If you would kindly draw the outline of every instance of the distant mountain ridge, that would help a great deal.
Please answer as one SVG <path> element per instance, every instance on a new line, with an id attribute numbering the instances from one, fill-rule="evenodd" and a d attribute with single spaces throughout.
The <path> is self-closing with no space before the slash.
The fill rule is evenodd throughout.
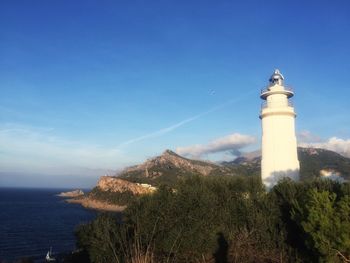
<path id="1" fill-rule="evenodd" d="M 83 199 L 73 200 L 82 203 L 87 202 L 87 206 L 102 209 L 115 209 L 119 210 L 133 200 L 135 196 L 149 194 L 156 190 L 161 184 L 166 184 L 172 187 L 179 179 L 192 175 L 205 176 L 260 176 L 261 166 L 261 156 L 260 151 L 245 154 L 237 158 L 230 162 L 224 162 L 220 164 L 205 161 L 189 159 L 181 156 L 170 150 L 166 150 L 159 156 L 146 160 L 144 163 L 126 168 L 114 176 L 102 176 L 95 188 Z M 298 148 L 298 155 L 300 163 L 300 168 L 301 180 L 306 180 L 316 178 L 321 176 L 341 181 L 350 179 L 350 159 L 343 156 L 335 152 L 323 149 L 309 148 Z M 117 204 L 118 207 L 110 206 Z"/>
<path id="2" fill-rule="evenodd" d="M 133 182 L 146 183 L 153 185 L 158 185 L 162 183 L 173 183 L 183 176 L 193 175 L 208 176 L 218 175 L 231 176 L 239 175 L 246 176 L 259 176 L 261 168 L 261 152 L 260 150 L 244 154 L 229 162 L 223 162 L 219 164 L 206 161 L 194 160 L 183 157 L 170 150 L 165 150 L 162 155 L 152 158 L 139 165 L 126 168 L 118 174 L 118 178 Z M 335 152 L 328 150 L 316 148 L 306 148 L 298 147 L 298 155 L 300 163 L 300 169 L 301 179 L 305 180 L 319 177 L 324 173 L 330 172 L 339 174 L 345 179 L 350 179 L 350 158 L 345 157 Z"/>
<path id="3" fill-rule="evenodd" d="M 324 173 L 322 172 L 337 174 L 346 180 L 350 180 L 350 159 L 336 152 L 324 149 L 316 148 L 306 148 L 298 147 L 298 155 L 300 163 L 300 168 L 301 180 L 303 180 L 322 176 Z"/>
<path id="4" fill-rule="evenodd" d="M 166 150 L 159 156 L 149 159 L 141 164 L 126 168 L 122 172 L 118 174 L 118 177 L 125 180 L 141 183 L 148 183 L 154 185 L 158 185 L 162 183 L 174 183 L 179 177 L 190 175 L 196 175 L 205 176 L 221 174 L 226 175 L 236 175 L 236 168 L 199 160 L 194 160 L 183 157 L 170 150 Z"/>
<path id="5" fill-rule="evenodd" d="M 245 153 L 237 157 L 234 160 L 230 161 L 226 161 L 220 163 L 226 166 L 237 164 L 241 164 L 259 162 L 257 163 L 261 162 L 261 150 L 256 150 L 256 151 Z"/>
<path id="6" fill-rule="evenodd" d="M 145 170 L 145 177 L 156 177 L 162 175 L 158 173 L 147 173 L 149 169 L 154 168 L 158 166 L 163 166 L 169 168 L 174 167 L 182 169 L 189 170 L 199 173 L 203 175 L 208 175 L 216 166 L 216 165 L 208 162 L 188 159 L 179 155 L 174 152 L 170 150 L 165 150 L 162 155 L 149 159 L 142 164 L 126 168 L 123 172 L 128 173 L 141 170 Z"/>
<path id="7" fill-rule="evenodd" d="M 298 147 L 298 156 L 300 163 L 300 170 L 301 180 L 305 180 L 314 178 L 322 176 L 324 174 L 331 173 L 340 175 L 343 179 L 350 180 L 350 158 L 345 157 L 333 151 L 328 150 L 319 148 L 310 148 Z M 226 166 L 248 166 L 256 171 L 261 169 L 261 151 L 255 151 L 255 152 L 243 155 L 230 162 L 223 162 L 222 164 Z"/>

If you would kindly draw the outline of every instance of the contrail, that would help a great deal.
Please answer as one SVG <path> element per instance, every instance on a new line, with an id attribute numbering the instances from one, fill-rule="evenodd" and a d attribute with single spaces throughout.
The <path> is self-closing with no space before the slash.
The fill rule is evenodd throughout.
<path id="1" fill-rule="evenodd" d="M 137 137 L 129 140 L 122 143 L 117 147 L 118 149 L 134 143 L 137 142 L 145 140 L 151 138 L 159 137 L 172 131 L 184 125 L 193 121 L 210 113 L 215 112 L 227 106 L 237 102 L 241 100 L 248 95 L 253 94 L 251 93 L 256 92 L 256 88 L 240 96 L 233 99 L 229 100 L 222 104 L 216 106 L 206 111 L 181 121 L 175 124 L 165 128 Z"/>
<path id="2" fill-rule="evenodd" d="M 140 141 L 150 138 L 158 137 L 165 134 L 170 132 L 184 125 L 185 124 L 197 119 L 203 115 L 201 114 L 200 114 L 184 120 L 173 125 L 148 134 L 143 135 L 127 141 L 120 144 L 118 148 L 134 143 Z"/>

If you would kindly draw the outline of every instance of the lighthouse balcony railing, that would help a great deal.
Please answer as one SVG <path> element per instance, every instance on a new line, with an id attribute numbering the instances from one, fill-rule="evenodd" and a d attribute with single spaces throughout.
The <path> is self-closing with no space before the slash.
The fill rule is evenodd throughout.
<path id="1" fill-rule="evenodd" d="M 271 86 L 270 84 L 270 86 L 262 88 L 261 90 L 261 94 L 267 93 L 267 92 L 271 91 L 270 89 L 273 85 Z M 294 93 L 294 92 L 293 88 L 288 86 L 284 86 L 284 90 L 288 92 Z"/>
<path id="2" fill-rule="evenodd" d="M 277 103 L 264 101 L 261 105 L 261 109 L 269 108 L 273 108 L 288 107 L 293 107 L 293 103 L 294 102 L 290 101 L 283 103 Z"/>

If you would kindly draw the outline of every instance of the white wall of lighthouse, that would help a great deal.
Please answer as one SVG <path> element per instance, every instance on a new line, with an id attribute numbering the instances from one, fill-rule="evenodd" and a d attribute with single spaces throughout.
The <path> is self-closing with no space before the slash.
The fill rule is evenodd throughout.
<path id="1" fill-rule="evenodd" d="M 260 96 L 263 100 L 260 116 L 262 123 L 262 150 L 261 173 L 263 183 L 269 188 L 273 187 L 281 178 L 288 177 L 294 180 L 299 180 L 299 163 L 297 153 L 297 142 L 295 132 L 295 119 L 296 115 L 290 99 L 294 94 L 292 90 L 284 86 L 284 76 L 276 69 L 269 81 L 269 84 L 267 88 L 262 90 Z"/>

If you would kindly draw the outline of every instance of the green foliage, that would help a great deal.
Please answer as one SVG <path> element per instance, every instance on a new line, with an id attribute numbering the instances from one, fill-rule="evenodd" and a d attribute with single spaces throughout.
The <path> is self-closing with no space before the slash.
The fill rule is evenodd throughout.
<path id="1" fill-rule="evenodd" d="M 148 169 L 148 173 L 152 175 L 154 173 L 158 174 L 158 176 L 154 176 L 147 177 L 144 175 L 144 171 L 132 171 L 123 174 L 119 177 L 125 180 L 136 183 L 144 183 L 159 187 L 159 186 L 164 185 L 174 186 L 179 179 L 190 176 L 195 175 L 199 175 L 192 172 L 186 171 L 186 170 L 168 165 L 169 166 L 165 166 L 157 165 L 159 166 Z"/>
<path id="2" fill-rule="evenodd" d="M 269 250 L 279 243 L 279 234 L 275 228 L 277 218 L 272 215 L 273 210 L 266 199 L 266 194 L 259 179 L 255 177 L 202 177 L 192 176 L 179 181 L 174 190 L 167 187 L 161 187 L 153 196 L 146 196 L 138 200 L 126 210 L 126 223 L 132 225 L 137 224 L 141 226 L 140 234 L 149 240 L 151 232 L 155 243 L 156 252 L 161 255 L 175 254 L 184 261 L 189 262 L 202 257 L 204 255 L 210 257 L 217 247 L 219 233 L 224 233 L 225 240 L 232 241 L 242 232 L 250 233 L 250 240 L 254 240 L 257 248 Z"/>
<path id="3" fill-rule="evenodd" d="M 94 187 L 89 194 L 89 198 L 90 197 L 94 199 L 106 202 L 112 204 L 123 205 L 127 205 L 137 198 L 131 191 L 121 192 L 101 191 L 98 187 Z"/>
<path id="4" fill-rule="evenodd" d="M 116 218 L 107 214 L 101 214 L 91 223 L 79 226 L 76 231 L 77 241 L 78 239 L 77 246 L 84 249 L 88 252 L 91 262 L 102 263 L 118 262 L 120 258 L 120 249 L 121 245 L 119 241 L 118 237 L 120 237 L 120 229 L 118 224 Z"/>
<path id="5" fill-rule="evenodd" d="M 300 226 L 304 232 L 306 237 L 305 242 L 306 246 L 311 250 L 319 262 L 340 262 L 339 254 L 349 257 L 350 253 L 350 196 L 346 195 L 337 200 L 337 195 L 328 191 L 320 191 L 315 188 L 312 188 L 307 191 L 306 198 L 300 202 L 295 202 L 292 211 L 292 217 Z"/>
<path id="6" fill-rule="evenodd" d="M 100 217 L 92 223 L 80 227 L 77 233 L 79 247 L 84 248 L 90 256 L 92 262 L 123 262 L 136 253 L 126 253 L 136 242 L 139 253 L 143 255 L 152 248 L 150 255 L 160 262 L 167 261 L 177 262 L 220 261 L 217 257 L 222 254 L 228 262 L 339 262 L 350 256 L 350 183 L 342 184 L 328 180 L 316 180 L 305 182 L 295 182 L 286 179 L 279 182 L 270 192 L 266 192 L 258 177 L 198 176 L 187 176 L 182 178 L 172 187 L 162 185 L 153 195 L 146 195 L 133 200 L 124 213 L 124 221 L 119 225 L 115 219 Z"/>

